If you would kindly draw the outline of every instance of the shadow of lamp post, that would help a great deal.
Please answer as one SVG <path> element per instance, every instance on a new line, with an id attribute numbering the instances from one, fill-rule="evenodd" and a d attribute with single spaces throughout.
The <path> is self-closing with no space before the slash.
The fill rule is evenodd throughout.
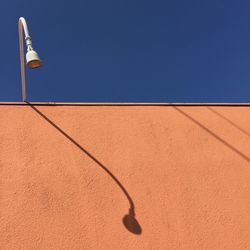
<path id="1" fill-rule="evenodd" d="M 28 27 L 26 21 L 23 17 L 20 17 L 19 20 L 18 24 L 19 32 L 19 36 L 20 56 L 21 69 L 22 89 L 22 101 L 25 102 L 26 100 L 26 85 L 25 74 L 24 55 L 23 35 L 23 31 L 24 29 L 25 38 L 27 49 L 26 58 L 26 62 L 27 66 L 31 69 L 34 69 L 39 67 L 43 64 L 39 57 L 36 51 L 33 49 L 32 44 L 31 38 L 29 34 Z"/>
<path id="2" fill-rule="evenodd" d="M 43 118 L 56 129 L 66 138 L 70 141 L 77 147 L 86 155 L 91 159 L 108 174 L 119 187 L 126 197 L 130 205 L 130 207 L 128 213 L 123 218 L 123 223 L 127 230 L 134 234 L 140 235 L 142 233 L 142 229 L 140 225 L 135 216 L 135 206 L 133 201 L 130 195 L 126 189 L 114 174 L 102 163 L 94 156 L 88 151 L 69 135 L 63 130 L 44 114 L 33 105 L 28 102 L 27 102 L 33 110 Z"/>

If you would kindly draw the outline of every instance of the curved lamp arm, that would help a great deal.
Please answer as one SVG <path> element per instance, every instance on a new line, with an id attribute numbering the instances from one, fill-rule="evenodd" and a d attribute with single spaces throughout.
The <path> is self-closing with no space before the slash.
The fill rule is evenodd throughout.
<path id="1" fill-rule="evenodd" d="M 27 49 L 26 57 L 27 65 L 30 69 L 38 68 L 42 65 L 42 61 L 40 59 L 38 55 L 34 50 L 32 46 L 32 43 L 28 28 L 26 21 L 23 17 L 20 17 L 19 20 L 18 25 L 19 33 L 19 37 L 20 57 L 21 69 L 22 89 L 22 101 L 25 102 L 26 100 L 26 86 L 25 73 L 24 54 L 23 35 L 23 31 L 24 29 L 25 38 Z"/>

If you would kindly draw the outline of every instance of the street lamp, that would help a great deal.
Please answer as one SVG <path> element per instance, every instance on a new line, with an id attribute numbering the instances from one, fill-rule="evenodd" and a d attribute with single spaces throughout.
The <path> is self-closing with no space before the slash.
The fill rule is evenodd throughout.
<path id="1" fill-rule="evenodd" d="M 20 17 L 19 20 L 18 24 L 19 30 L 19 37 L 20 55 L 21 69 L 22 89 L 22 101 L 25 102 L 26 100 L 26 85 L 25 74 L 24 55 L 23 35 L 23 30 L 24 30 L 26 45 L 27 45 L 26 62 L 27 66 L 31 69 L 39 68 L 42 64 L 42 62 L 39 57 L 36 51 L 33 49 L 32 44 L 31 37 L 30 37 L 26 21 L 23 17 Z"/>

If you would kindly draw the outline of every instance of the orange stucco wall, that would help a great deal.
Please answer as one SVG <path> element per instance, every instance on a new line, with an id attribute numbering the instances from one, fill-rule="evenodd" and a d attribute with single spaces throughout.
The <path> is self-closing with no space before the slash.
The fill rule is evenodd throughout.
<path id="1" fill-rule="evenodd" d="M 126 249 L 250 249 L 250 107 L 199 107 L 167 106 L 163 107 L 109 106 L 16 106 L 0 105 L 0 249 Z"/>

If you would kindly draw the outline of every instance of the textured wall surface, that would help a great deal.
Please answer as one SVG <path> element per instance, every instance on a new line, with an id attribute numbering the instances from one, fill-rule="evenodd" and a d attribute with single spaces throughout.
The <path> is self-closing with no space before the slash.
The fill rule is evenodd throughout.
<path id="1" fill-rule="evenodd" d="M 250 249 L 250 107 L 196 107 L 168 106 L 164 107 L 74 106 L 14 106 L 0 105 L 0 249 L 22 249 L 26 250 L 43 249 L 183 249 L 238 249 Z"/>

